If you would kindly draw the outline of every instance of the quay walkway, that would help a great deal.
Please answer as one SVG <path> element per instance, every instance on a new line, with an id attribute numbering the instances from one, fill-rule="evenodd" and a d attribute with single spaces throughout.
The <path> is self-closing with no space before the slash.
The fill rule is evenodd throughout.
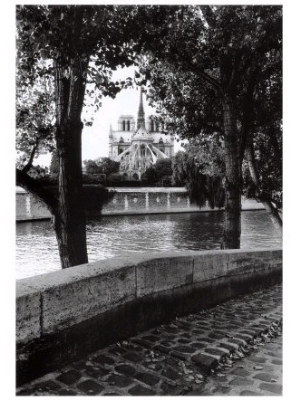
<path id="1" fill-rule="evenodd" d="M 241 296 L 204 311 L 176 319 L 169 324 L 156 327 L 120 343 L 113 344 L 63 368 L 48 374 L 17 389 L 17 395 L 124 395 L 138 395 L 142 396 L 161 395 L 258 395 L 263 396 L 278 395 L 282 394 L 282 346 L 281 339 L 282 317 L 282 285 L 279 284 L 254 293 Z"/>

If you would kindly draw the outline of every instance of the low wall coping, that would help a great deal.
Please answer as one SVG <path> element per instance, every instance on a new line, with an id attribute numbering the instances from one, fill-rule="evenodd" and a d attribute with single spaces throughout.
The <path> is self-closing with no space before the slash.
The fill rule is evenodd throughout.
<path id="1" fill-rule="evenodd" d="M 63 286 L 71 282 L 75 282 L 120 270 L 124 268 L 134 267 L 144 263 L 148 263 L 154 260 L 176 258 L 176 259 L 192 257 L 193 258 L 202 258 L 216 255 L 216 256 L 236 254 L 250 253 L 254 255 L 261 252 L 273 252 L 282 251 L 282 248 L 263 248 L 259 249 L 211 250 L 197 251 L 189 250 L 177 252 L 165 252 L 153 253 L 147 252 L 140 254 L 135 254 L 121 255 L 113 258 L 80 265 L 31 277 L 21 279 L 16 281 L 16 291 L 17 297 L 43 291 L 58 286 Z"/>

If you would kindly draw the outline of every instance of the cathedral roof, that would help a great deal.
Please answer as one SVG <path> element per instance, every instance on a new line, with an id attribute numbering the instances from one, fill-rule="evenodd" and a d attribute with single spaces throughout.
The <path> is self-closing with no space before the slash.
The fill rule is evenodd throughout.
<path id="1" fill-rule="evenodd" d="M 148 135 L 148 133 L 145 127 L 146 126 L 140 126 L 136 133 L 134 134 L 136 135 L 140 135 L 145 136 L 143 135 Z"/>
<path id="2" fill-rule="evenodd" d="M 145 127 L 146 126 L 140 126 L 136 132 L 133 136 L 132 139 L 133 141 L 138 140 L 153 141 L 153 139 L 148 133 Z"/>

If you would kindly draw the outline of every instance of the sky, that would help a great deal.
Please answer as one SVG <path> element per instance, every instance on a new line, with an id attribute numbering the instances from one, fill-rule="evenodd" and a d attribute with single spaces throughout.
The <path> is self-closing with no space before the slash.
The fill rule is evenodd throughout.
<path id="1" fill-rule="evenodd" d="M 109 130 L 111 124 L 113 130 L 117 130 L 117 123 L 119 116 L 123 114 L 128 115 L 133 115 L 136 122 L 140 95 L 139 94 L 140 88 L 136 86 L 136 88 L 124 89 L 113 99 L 109 97 L 103 97 L 102 102 L 102 106 L 96 114 L 94 114 L 94 121 L 91 127 L 84 126 L 82 136 L 82 160 L 93 159 L 100 157 L 108 157 L 109 147 Z M 125 79 L 128 77 L 134 78 L 134 67 L 127 67 L 114 71 L 112 79 L 115 80 Z M 35 165 L 46 166 L 50 165 L 51 158 L 50 154 L 38 156 L 34 163 Z M 146 101 L 146 97 L 143 93 L 143 101 L 146 119 L 150 115 L 155 114 L 155 108 L 148 105 Z M 180 148 L 180 143 L 174 140 L 175 154 Z"/>

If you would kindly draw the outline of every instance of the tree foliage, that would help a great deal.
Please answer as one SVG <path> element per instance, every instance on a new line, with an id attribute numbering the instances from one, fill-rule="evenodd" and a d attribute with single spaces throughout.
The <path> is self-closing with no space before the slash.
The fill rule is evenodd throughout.
<path id="1" fill-rule="evenodd" d="M 191 202 L 196 204 L 200 207 L 204 207 L 207 201 L 211 209 L 224 207 L 225 194 L 224 189 L 224 183 L 225 171 L 223 150 L 220 145 L 216 147 L 214 141 L 209 144 L 205 142 L 206 146 L 201 146 L 199 138 L 193 138 L 189 144 L 185 146 L 185 151 L 181 151 L 176 154 L 173 163 L 173 181 L 175 185 L 183 185 L 187 188 Z"/>
<path id="2" fill-rule="evenodd" d="M 154 165 L 155 170 L 156 170 L 158 181 L 161 181 L 166 177 L 172 176 L 173 171 L 172 166 L 172 160 L 170 159 L 158 159 Z"/>
<path id="3" fill-rule="evenodd" d="M 144 173 L 142 177 L 146 184 L 162 186 L 170 186 L 171 184 L 171 179 L 173 171 L 172 163 L 172 159 L 158 159 L 155 164 L 148 168 Z"/>
<path id="4" fill-rule="evenodd" d="M 25 84 L 21 75 L 17 75 L 16 88 L 16 147 L 18 158 L 17 162 L 19 167 L 26 172 L 32 167 L 32 162 L 41 152 L 52 151 L 54 147 L 54 116 L 53 81 L 47 77 L 37 77 L 35 81 L 29 85 Z"/>
<path id="5" fill-rule="evenodd" d="M 142 178 L 143 182 L 145 182 L 145 184 L 154 185 L 158 182 L 158 177 L 157 172 L 154 166 L 149 166 L 151 167 L 147 168 L 145 172 L 143 173 Z"/>
<path id="6" fill-rule="evenodd" d="M 112 160 L 106 157 L 101 157 L 94 160 L 86 160 L 83 162 L 85 167 L 86 173 L 93 174 L 105 174 L 107 177 L 112 174 L 118 172 L 120 163 Z"/>

